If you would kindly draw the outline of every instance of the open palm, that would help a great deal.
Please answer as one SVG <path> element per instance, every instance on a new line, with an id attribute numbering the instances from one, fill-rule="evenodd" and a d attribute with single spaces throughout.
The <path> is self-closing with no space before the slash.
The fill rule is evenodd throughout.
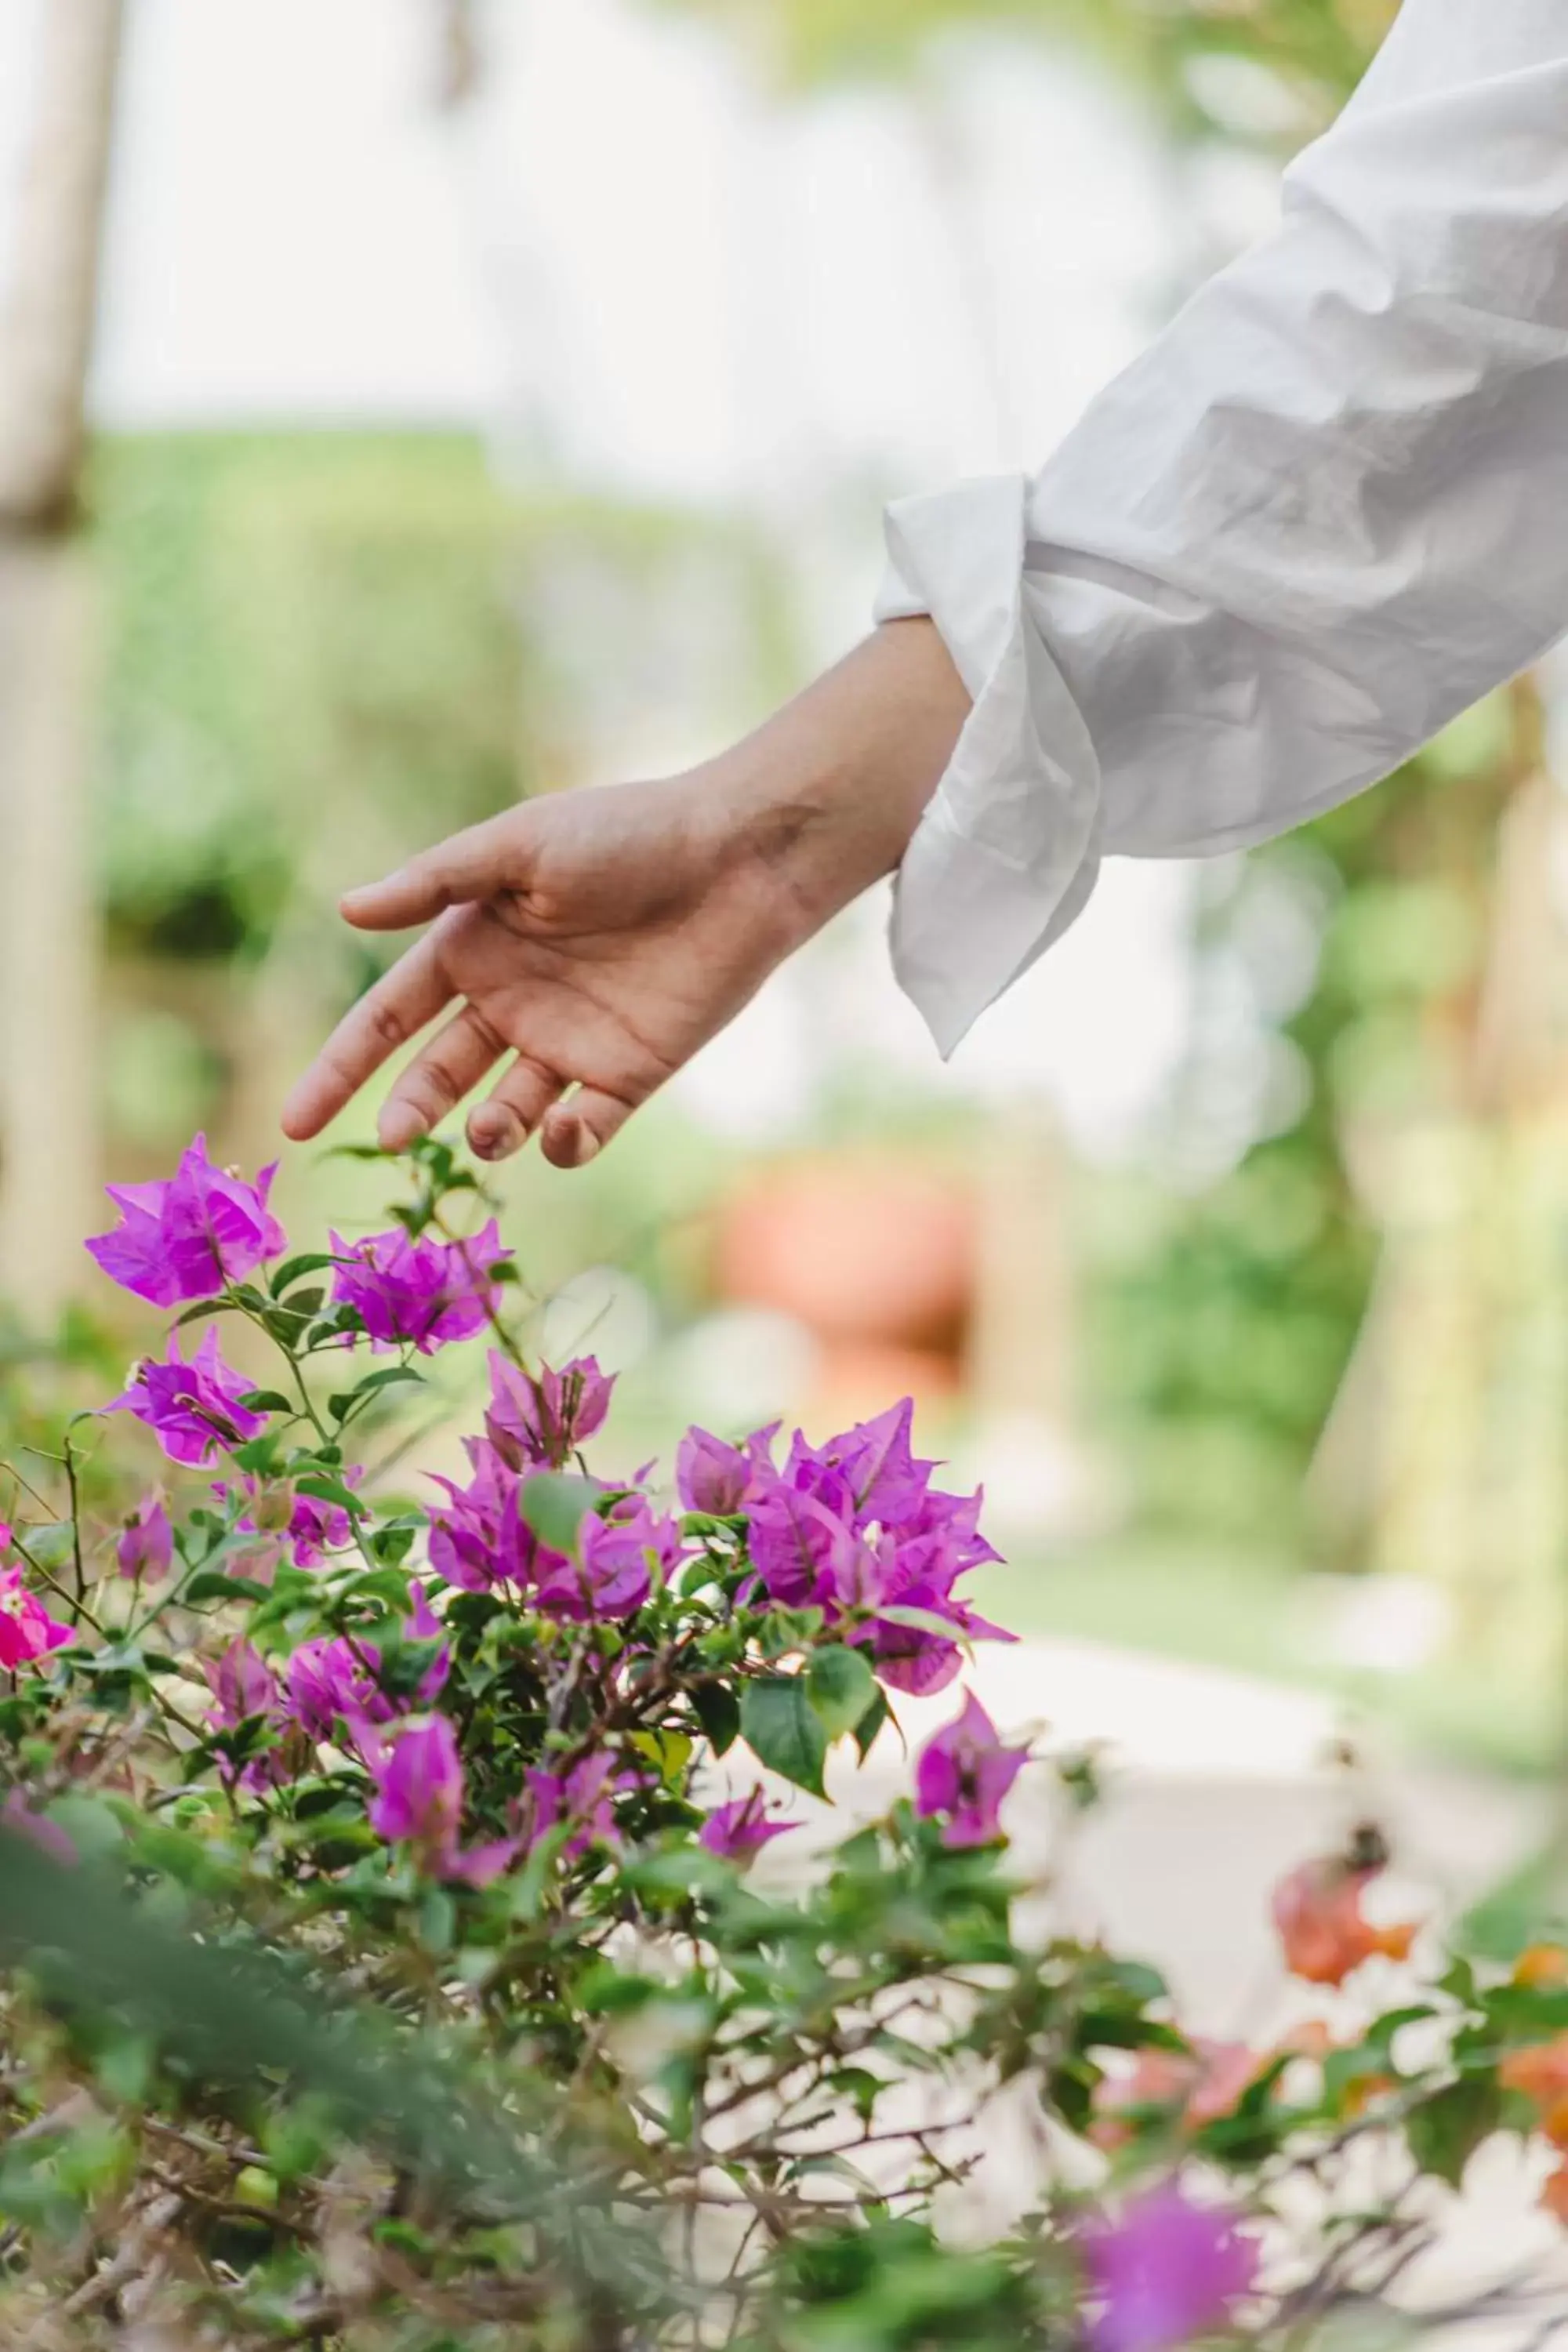
<path id="1" fill-rule="evenodd" d="M 426 853 L 395 876 L 344 899 L 343 913 L 361 929 L 400 929 L 425 921 L 431 926 L 344 1018 L 294 1090 L 283 1114 L 286 1131 L 301 1140 L 317 1133 L 389 1057 L 454 1004 L 458 1008 L 396 1079 L 378 1121 L 383 1144 L 399 1150 L 435 1125 L 504 1060 L 505 1070 L 467 1122 L 469 1140 L 480 1157 L 500 1159 L 538 1131 L 544 1153 L 559 1166 L 584 1165 L 643 1101 L 735 1013 L 805 930 L 764 837 L 721 814 L 694 777 L 557 795 L 526 803 Z"/>

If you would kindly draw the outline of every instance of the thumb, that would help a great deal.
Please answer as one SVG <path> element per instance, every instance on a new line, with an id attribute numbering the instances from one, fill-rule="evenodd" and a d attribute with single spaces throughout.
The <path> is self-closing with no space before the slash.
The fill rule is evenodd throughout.
<path id="1" fill-rule="evenodd" d="M 506 890 L 524 887 L 531 861 L 520 811 L 514 810 L 458 833 L 419 856 L 384 879 L 350 890 L 340 902 L 343 917 L 356 927 L 373 930 L 396 930 L 430 920 L 449 907 L 483 900 Z"/>

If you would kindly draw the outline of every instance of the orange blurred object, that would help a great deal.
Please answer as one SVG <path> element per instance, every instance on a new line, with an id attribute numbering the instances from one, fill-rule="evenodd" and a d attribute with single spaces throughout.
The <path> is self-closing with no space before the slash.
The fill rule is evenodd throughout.
<path id="1" fill-rule="evenodd" d="M 1327 1857 L 1306 1863 L 1279 1884 L 1272 1899 L 1272 1912 L 1289 1972 L 1310 1982 L 1336 1987 L 1368 1959 L 1378 1955 L 1399 1962 L 1408 1958 L 1417 1929 L 1416 1923 L 1405 1922 L 1381 1928 L 1366 1919 L 1362 1907 L 1363 1895 L 1379 1872 L 1353 1867 L 1342 1857 Z"/>
<path id="2" fill-rule="evenodd" d="M 876 1346 L 957 1363 L 966 1334 L 976 1279 L 976 1243 L 974 1206 L 965 1188 L 936 1172 L 886 1157 L 857 1155 L 802 1160 L 780 1166 L 735 1196 L 721 1219 L 715 1271 L 719 1288 L 727 1300 L 783 1311 L 806 1327 L 829 1349 Z"/>
<path id="3" fill-rule="evenodd" d="M 1095 2115 L 1088 2136 L 1106 2152 L 1118 2148 L 1134 2137 L 1128 2112 L 1137 2109 L 1168 2106 L 1178 2111 L 1174 2118 L 1185 2130 L 1194 2131 L 1231 2113 L 1268 2061 L 1244 2043 L 1194 2037 L 1190 2054 L 1155 2050 L 1142 2051 L 1130 2074 L 1100 2083 L 1095 2095 Z"/>
<path id="4" fill-rule="evenodd" d="M 1511 1981 L 1526 1990 L 1548 1990 L 1568 1986 L 1568 1950 L 1556 1944 L 1538 1944 L 1527 1948 L 1520 1956 L 1513 1968 Z"/>

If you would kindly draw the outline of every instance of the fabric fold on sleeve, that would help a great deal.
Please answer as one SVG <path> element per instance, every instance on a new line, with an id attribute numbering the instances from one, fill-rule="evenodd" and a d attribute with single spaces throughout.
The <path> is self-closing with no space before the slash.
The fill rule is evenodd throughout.
<path id="1" fill-rule="evenodd" d="M 950 1055 L 975 1020 L 1070 922 L 1090 895 L 1098 866 L 1099 763 L 1087 725 L 1028 611 L 1023 593 L 1029 484 L 1022 475 L 976 480 L 890 505 L 885 519 L 889 565 L 875 609 L 879 622 L 929 614 L 952 657 L 973 704 L 943 778 L 907 851 L 895 887 L 891 942 L 896 977 L 925 1020 L 942 1055 Z"/>

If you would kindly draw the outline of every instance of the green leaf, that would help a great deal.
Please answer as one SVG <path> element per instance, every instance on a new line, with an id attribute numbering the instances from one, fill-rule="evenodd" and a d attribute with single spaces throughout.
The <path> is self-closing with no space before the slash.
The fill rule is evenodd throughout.
<path id="1" fill-rule="evenodd" d="M 885 1724 L 891 1719 L 891 1708 L 884 1692 L 879 1687 L 876 1691 L 870 1705 L 854 1727 L 854 1738 L 859 1759 L 863 1763 Z"/>
<path id="2" fill-rule="evenodd" d="M 240 1409 L 258 1413 L 273 1413 L 298 1414 L 299 1407 L 279 1391 L 263 1389 L 248 1391 L 239 1400 Z"/>
<path id="3" fill-rule="evenodd" d="M 329 1400 L 329 1410 L 334 1421 L 342 1422 L 366 1397 L 391 1385 L 404 1383 L 425 1384 L 425 1375 L 410 1366 L 397 1365 L 373 1371 L 358 1381 L 351 1391 L 333 1395 Z"/>
<path id="4" fill-rule="evenodd" d="M 184 1310 L 175 1319 L 174 1328 L 180 1328 L 223 1313 L 238 1311 L 235 1302 L 228 1299 L 221 1298 L 201 1302 Z"/>
<path id="5" fill-rule="evenodd" d="M 742 1733 L 764 1767 L 816 1796 L 825 1796 L 823 1773 L 827 1744 L 825 1729 L 810 1701 L 804 1675 L 748 1681 L 742 1692 L 740 1710 Z"/>
<path id="6" fill-rule="evenodd" d="M 341 1262 L 331 1253 L 303 1253 L 286 1258 L 270 1277 L 269 1286 L 273 1298 L 279 1298 L 294 1281 L 306 1276 L 334 1267 Z"/>
<path id="7" fill-rule="evenodd" d="M 725 1685 L 718 1684 L 698 1685 L 690 1694 L 691 1704 L 714 1755 L 721 1758 L 730 1749 L 741 1730 L 741 1710 L 733 1693 Z"/>
<path id="8" fill-rule="evenodd" d="M 297 1483 L 297 1490 L 300 1494 L 335 1504 L 345 1510 L 352 1519 L 357 1520 L 365 1517 L 365 1507 L 361 1497 L 343 1482 L 321 1472 L 312 1471 L 300 1477 Z"/>
<path id="9" fill-rule="evenodd" d="M 205 1570 L 197 1573 L 183 1590 L 181 1599 L 184 1603 L 194 1607 L 204 1601 L 246 1599 L 265 1602 L 271 1598 L 271 1589 L 246 1577 L 214 1570 Z"/>
<path id="10" fill-rule="evenodd" d="M 1412 2157 L 1421 2169 L 1458 2189 L 1469 2158 L 1485 2139 L 1500 2128 L 1502 2119 L 1502 2097 L 1494 2077 L 1477 2075 L 1458 2080 L 1414 2110 L 1406 2119 L 1406 2133 Z"/>
<path id="11" fill-rule="evenodd" d="M 854 1729 L 874 1705 L 878 1690 L 872 1671 L 862 1652 L 836 1643 L 813 1652 L 804 1670 L 807 1697 L 830 1743 Z"/>
<path id="12" fill-rule="evenodd" d="M 595 1481 L 571 1474 L 545 1471 L 523 1480 L 520 1491 L 520 1511 L 524 1523 L 545 1547 L 568 1558 L 575 1558 L 580 1529 L 605 1490 Z"/>

